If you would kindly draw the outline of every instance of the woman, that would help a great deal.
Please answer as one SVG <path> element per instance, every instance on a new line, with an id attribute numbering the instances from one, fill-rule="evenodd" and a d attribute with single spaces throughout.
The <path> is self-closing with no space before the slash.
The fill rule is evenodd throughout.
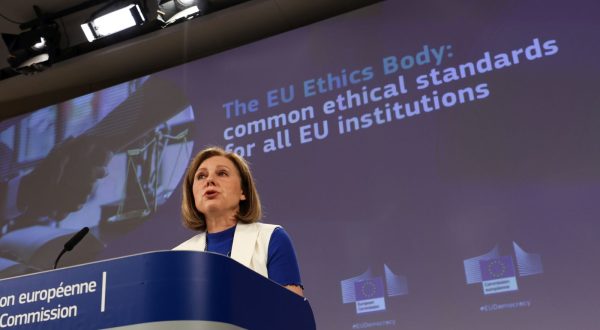
<path id="1" fill-rule="evenodd" d="M 299 269 L 291 240 L 281 226 L 259 223 L 262 214 L 260 200 L 250 170 L 244 159 L 234 153 L 227 152 L 217 146 L 201 150 L 193 159 L 186 173 L 183 189 L 182 212 L 185 227 L 201 232 L 175 248 L 175 250 L 190 250 L 215 252 L 228 256 L 303 297 L 303 290 L 300 279 Z"/>

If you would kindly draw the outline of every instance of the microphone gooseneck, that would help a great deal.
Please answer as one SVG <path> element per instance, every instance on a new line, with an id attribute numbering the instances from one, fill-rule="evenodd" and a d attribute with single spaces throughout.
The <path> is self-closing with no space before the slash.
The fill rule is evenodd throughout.
<path id="1" fill-rule="evenodd" d="M 83 238 L 89 232 L 89 228 L 88 227 L 84 227 L 72 237 L 64 244 L 64 248 L 63 249 L 58 256 L 55 261 L 53 269 L 56 269 L 59 261 L 63 254 L 67 252 L 67 251 L 71 251 Z"/>

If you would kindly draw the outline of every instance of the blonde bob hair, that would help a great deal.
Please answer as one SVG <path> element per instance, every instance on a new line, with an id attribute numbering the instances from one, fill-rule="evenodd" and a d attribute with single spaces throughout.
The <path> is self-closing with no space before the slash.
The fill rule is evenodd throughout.
<path id="1" fill-rule="evenodd" d="M 207 226 L 205 217 L 195 206 L 195 202 L 192 188 L 193 186 L 195 173 L 203 161 L 215 156 L 222 156 L 227 158 L 233 162 L 239 173 L 241 178 L 241 186 L 246 199 L 239 202 L 239 210 L 236 217 L 239 222 L 246 223 L 258 222 L 262 215 L 260 200 L 250 169 L 246 161 L 242 157 L 235 153 L 226 151 L 219 147 L 209 147 L 198 152 L 191 162 L 186 172 L 183 185 L 183 195 L 181 208 L 184 226 L 190 229 L 200 231 L 205 231 Z"/>

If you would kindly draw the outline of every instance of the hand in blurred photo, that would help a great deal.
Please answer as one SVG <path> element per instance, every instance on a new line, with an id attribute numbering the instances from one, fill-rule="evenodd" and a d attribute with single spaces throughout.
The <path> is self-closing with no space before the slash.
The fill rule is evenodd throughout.
<path id="1" fill-rule="evenodd" d="M 84 135 L 75 138 L 70 137 L 54 147 L 46 157 L 36 164 L 34 170 L 22 178 L 19 189 L 17 205 L 26 217 L 48 217 L 58 220 L 62 220 L 70 213 L 81 209 L 93 191 L 94 186 L 97 181 L 107 175 L 106 167 L 112 156 L 112 152 L 96 139 Z"/>

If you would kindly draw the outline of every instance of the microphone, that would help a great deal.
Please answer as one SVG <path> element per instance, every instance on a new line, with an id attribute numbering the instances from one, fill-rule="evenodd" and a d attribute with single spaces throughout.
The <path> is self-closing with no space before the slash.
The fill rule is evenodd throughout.
<path id="1" fill-rule="evenodd" d="M 59 261 L 62 256 L 65 252 L 70 251 L 80 242 L 89 231 L 89 227 L 84 227 L 78 232 L 68 241 L 64 244 L 64 248 L 63 249 L 58 256 L 55 261 L 53 270 L 54 269 L 56 269 Z"/>

